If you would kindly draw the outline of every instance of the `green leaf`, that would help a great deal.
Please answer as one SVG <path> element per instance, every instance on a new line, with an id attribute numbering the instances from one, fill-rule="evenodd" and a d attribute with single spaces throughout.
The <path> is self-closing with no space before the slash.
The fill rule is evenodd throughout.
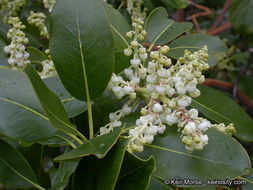
<path id="1" fill-rule="evenodd" d="M 131 56 L 127 57 L 127 55 L 126 57 L 123 51 L 116 51 L 115 54 L 115 62 L 114 73 L 117 74 L 118 74 L 124 71 L 124 69 L 129 67 L 131 66 L 130 62 Z"/>
<path id="2" fill-rule="evenodd" d="M 154 190 L 156 189 L 159 190 L 157 189 L 162 190 L 174 190 L 174 189 L 164 184 L 164 181 L 156 178 L 155 177 L 151 177 L 150 186 L 149 184 L 148 190 Z"/>
<path id="3" fill-rule="evenodd" d="M 154 142 L 150 145 L 145 145 L 143 154 L 138 154 L 141 158 L 145 159 L 153 155 L 156 161 L 156 169 L 152 175 L 162 180 L 167 179 L 176 179 L 180 178 L 193 180 L 196 179 L 200 180 L 215 179 L 234 179 L 241 175 L 248 173 L 251 166 L 249 158 L 244 148 L 233 138 L 213 129 L 209 129 L 207 132 L 209 139 L 209 143 L 205 146 L 203 151 L 190 153 L 187 153 L 180 137 L 181 133 L 177 131 L 177 126 L 168 126 L 165 134 L 155 138 Z"/>
<path id="4" fill-rule="evenodd" d="M 119 139 L 119 140 L 115 145 L 107 154 L 103 159 L 99 159 L 93 156 L 91 156 L 83 158 L 78 167 L 75 174 L 74 179 L 74 189 L 79 190 L 101 190 L 106 188 L 106 190 L 114 190 L 115 185 L 120 172 L 120 170 L 124 156 L 125 151 L 127 143 L 127 141 L 123 139 Z"/>
<path id="5" fill-rule="evenodd" d="M 252 13 L 253 7 L 253 0 L 232 0 L 229 12 L 230 20 L 231 20 L 232 26 L 237 32 L 244 33 L 248 34 L 253 33 L 253 19 L 252 21 L 253 15 L 253 11 Z"/>
<path id="6" fill-rule="evenodd" d="M 101 96 L 95 99 L 94 101 L 95 103 L 105 105 L 112 104 L 118 101 L 118 99 L 111 90 L 106 89 Z"/>
<path id="7" fill-rule="evenodd" d="M 78 100 L 71 96 L 67 90 L 65 88 L 60 80 L 58 76 L 53 76 L 55 77 L 50 77 L 43 80 L 49 89 L 56 93 L 61 100 L 64 106 L 69 118 L 75 117 L 76 116 L 87 110 L 87 106 L 85 102 L 81 101 Z"/>
<path id="8" fill-rule="evenodd" d="M 8 63 L 8 58 L 5 53 L 4 50 L 4 48 L 6 45 L 5 41 L 0 38 L 0 51 L 1 49 L 0 54 L 0 66 L 9 66 Z"/>
<path id="9" fill-rule="evenodd" d="M 215 58 L 215 54 L 218 53 L 224 53 L 228 50 L 226 46 L 223 41 L 222 41 L 216 37 L 205 34 L 191 34 L 179 38 L 175 40 L 170 44 L 170 48 L 171 48 L 167 55 L 172 58 L 177 59 L 183 56 L 184 54 L 184 50 L 187 49 L 193 52 L 198 50 L 204 46 L 207 45 L 208 49 L 209 59 L 208 58 L 208 63 L 211 67 L 217 64 L 217 59 Z"/>
<path id="10" fill-rule="evenodd" d="M 75 0 L 71 1 L 67 0 L 62 0 L 57 2 L 51 14 L 51 28 L 50 51 L 57 71 L 61 80 L 68 91 L 75 97 L 81 100 L 94 99 L 103 93 L 111 77 L 113 70 L 114 61 L 113 40 L 111 30 L 105 15 L 103 6 L 99 0 Z"/>
<path id="11" fill-rule="evenodd" d="M 115 190 L 119 190 L 138 189 L 143 190 L 148 188 L 150 182 L 151 174 L 155 169 L 155 161 L 153 157 L 152 157 L 147 160 L 142 160 L 131 154 L 127 152 L 125 155 L 123 163 L 121 169 L 120 174 L 118 178 Z"/>
<path id="12" fill-rule="evenodd" d="M 237 104 L 230 98 L 218 91 L 208 87 L 204 86 L 200 86 L 199 88 L 201 91 L 201 96 L 192 100 L 192 102 L 191 106 L 192 106 L 196 108 L 207 117 L 218 123 L 225 123 L 227 126 L 230 122 L 235 124 L 236 131 L 235 136 L 241 140 L 246 141 L 253 141 L 253 122 L 252 120 L 246 112 Z"/>
<path id="13" fill-rule="evenodd" d="M 242 187 L 242 190 L 252 190 L 253 186 L 253 173 L 251 170 L 251 173 L 247 176 L 243 176 L 245 177 L 238 179 L 241 180 L 246 181 L 247 184 L 245 185 L 240 186 Z"/>
<path id="14" fill-rule="evenodd" d="M 27 20 L 24 20 L 23 23 L 26 27 L 24 30 L 25 34 L 29 41 L 28 45 L 35 47 L 35 48 L 39 48 L 48 49 L 48 45 L 49 43 L 48 39 L 42 38 L 40 35 L 40 30 L 36 27 L 29 24 L 28 24 Z"/>
<path id="15" fill-rule="evenodd" d="M 64 185 L 68 184 L 70 176 L 75 172 L 77 167 L 79 163 L 79 160 L 75 161 L 63 162 L 61 162 L 60 161 L 59 168 L 54 168 L 50 169 L 49 174 L 50 172 L 51 184 L 52 185 L 50 189 L 50 190 L 59 189 L 61 187 L 66 186 Z"/>
<path id="16" fill-rule="evenodd" d="M 50 122 L 55 128 L 61 131 L 72 134 L 72 135 L 76 135 L 79 133 L 78 132 L 69 121 L 68 117 L 63 105 L 57 95 L 48 88 L 44 83 L 33 67 L 29 64 L 28 64 L 24 70 L 24 71 L 30 80 L 31 85 L 32 85 L 35 92 L 40 103 L 44 110 L 47 115 Z"/>
<path id="17" fill-rule="evenodd" d="M 8 24 L 0 23 L 0 37 L 6 44 L 10 43 L 10 39 L 8 38 L 7 37 L 7 33 L 10 28 L 10 26 Z"/>
<path id="18" fill-rule="evenodd" d="M 0 155 L 0 183 L 10 187 L 25 188 L 29 188 L 35 185 L 36 183 L 36 179 L 35 175 L 27 161 L 24 158 L 18 151 L 4 141 L 0 140 L 0 149 L 2 153 Z"/>
<path id="19" fill-rule="evenodd" d="M 129 39 L 126 38 L 126 33 L 130 31 L 131 31 L 131 27 L 129 25 L 127 21 L 121 13 L 115 9 L 110 5 L 106 3 L 103 3 L 104 7 L 107 17 L 109 21 L 113 37 L 114 43 L 114 47 L 118 49 L 119 50 L 123 50 L 128 47 L 129 47 Z"/>
<path id="20" fill-rule="evenodd" d="M 167 43 L 174 39 L 185 32 L 190 30 L 193 26 L 192 23 L 188 22 L 177 23 L 170 19 L 168 19 L 168 14 L 165 8 L 160 7 L 153 10 L 148 17 L 145 25 L 145 29 L 147 33 L 146 39 L 153 45 L 155 44 L 160 45 L 166 44 Z"/>
<path id="21" fill-rule="evenodd" d="M 49 138 L 54 135 L 56 131 L 49 122 L 48 118 L 44 114 L 44 112 L 30 84 L 28 79 L 24 73 L 8 69 L 0 69 L 0 113 L 0 133 L 11 138 L 16 139 L 21 141 L 32 142 L 36 142 L 40 140 Z"/>
<path id="22" fill-rule="evenodd" d="M 189 4 L 190 6 L 190 1 L 188 0 L 158 0 L 161 2 L 166 6 L 168 7 L 181 8 L 186 8 Z"/>
<path id="23" fill-rule="evenodd" d="M 33 46 L 29 46 L 26 48 L 28 53 L 29 53 L 29 59 L 31 62 L 32 63 L 38 64 L 42 64 L 42 60 L 43 62 L 46 58 L 47 59 L 46 53 L 45 55 L 42 51 L 41 51 L 36 48 L 32 47 Z"/>
<path id="24" fill-rule="evenodd" d="M 71 160 L 80 158 L 86 156 L 91 155 L 89 154 L 95 155 L 99 158 L 103 158 L 106 154 L 112 147 L 116 142 L 120 134 L 121 130 L 121 128 L 115 128 L 113 132 L 103 135 L 93 138 L 86 142 L 85 142 L 81 145 L 75 149 L 62 155 L 55 158 L 54 160 L 57 161 Z"/>

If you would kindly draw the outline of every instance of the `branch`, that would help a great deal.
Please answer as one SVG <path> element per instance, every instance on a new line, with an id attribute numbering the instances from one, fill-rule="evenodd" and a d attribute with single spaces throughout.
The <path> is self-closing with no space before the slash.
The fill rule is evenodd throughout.
<path id="1" fill-rule="evenodd" d="M 212 26 L 209 30 L 209 31 L 214 29 L 217 28 L 217 27 L 222 21 L 226 12 L 228 11 L 230 6 L 231 0 L 226 0 L 226 3 L 225 3 L 221 14 L 217 20 Z"/>
<path id="2" fill-rule="evenodd" d="M 226 91 L 230 93 L 231 95 L 233 92 L 233 88 L 234 88 L 233 84 L 232 84 L 222 81 L 214 79 L 206 79 L 204 83 L 203 84 L 210 87 L 217 89 Z M 238 88 L 236 90 L 236 97 L 242 105 L 243 105 L 250 110 L 253 110 L 253 100 L 250 99 L 243 91 Z"/>
<path id="3" fill-rule="evenodd" d="M 209 30 L 207 33 L 207 34 L 212 35 L 217 35 L 231 28 L 232 26 L 230 21 L 227 21 L 226 23 L 213 30 Z"/>
<path id="4" fill-rule="evenodd" d="M 211 14 L 212 13 L 210 9 L 209 8 L 195 3 L 191 1 L 191 4 L 197 8 L 203 10 L 204 10 L 204 12 L 200 12 L 192 15 L 191 17 L 193 22 L 195 26 L 196 32 L 199 33 L 200 31 L 199 25 L 197 19 L 195 18 L 202 16 L 207 16 Z"/>
<path id="5" fill-rule="evenodd" d="M 178 9 L 176 12 L 175 17 L 175 21 L 179 22 L 183 22 L 184 20 L 184 9 Z"/>

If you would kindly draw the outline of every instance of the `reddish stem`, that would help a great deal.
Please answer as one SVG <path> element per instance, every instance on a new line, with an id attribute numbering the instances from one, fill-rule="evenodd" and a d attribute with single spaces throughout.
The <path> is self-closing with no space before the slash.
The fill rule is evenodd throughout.
<path id="1" fill-rule="evenodd" d="M 207 86 L 226 91 L 232 94 L 233 92 L 233 84 L 232 84 L 222 81 L 214 79 L 206 79 L 204 83 L 203 84 Z M 240 103 L 244 105 L 244 106 L 250 110 L 253 110 L 253 100 L 250 99 L 243 91 L 238 88 L 237 89 L 236 98 L 238 99 Z"/>
<path id="2" fill-rule="evenodd" d="M 230 21 L 227 21 L 226 23 L 222 25 L 217 28 L 216 28 L 213 30 L 209 30 L 207 33 L 207 34 L 212 35 L 217 35 L 231 28 L 232 26 Z"/>
<path id="3" fill-rule="evenodd" d="M 218 26 L 222 21 L 226 12 L 228 11 L 231 3 L 231 0 L 226 0 L 226 3 L 225 3 L 221 14 L 217 20 L 212 26 L 209 30 L 212 30 L 218 27 Z"/>

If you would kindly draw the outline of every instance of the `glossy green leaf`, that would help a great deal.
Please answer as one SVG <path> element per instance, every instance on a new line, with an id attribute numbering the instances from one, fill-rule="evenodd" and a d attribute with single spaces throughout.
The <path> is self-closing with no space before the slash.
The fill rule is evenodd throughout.
<path id="1" fill-rule="evenodd" d="M 125 69 L 131 66 L 130 62 L 131 56 L 127 57 L 127 55 L 126 57 L 123 51 L 116 51 L 115 54 L 115 62 L 114 73 L 117 74 L 118 74 L 124 71 L 124 69 Z"/>
<path id="2" fill-rule="evenodd" d="M 189 4 L 190 6 L 190 1 L 188 0 L 158 0 L 161 2 L 166 6 L 170 7 L 179 8 L 186 8 Z"/>
<path id="3" fill-rule="evenodd" d="M 69 118 L 75 117 L 76 116 L 87 110 L 87 106 L 85 102 L 78 100 L 71 96 L 67 90 L 65 88 L 60 80 L 58 76 L 53 76 L 55 77 L 50 77 L 43 80 L 49 89 L 56 93 L 61 100 L 64 106 Z"/>
<path id="4" fill-rule="evenodd" d="M 0 133 L 8 137 L 19 140 L 29 142 L 35 142 L 40 140 L 49 138 L 54 135 L 56 131 L 49 122 L 47 117 L 46 117 L 42 108 L 30 84 L 28 79 L 24 73 L 15 71 L 8 69 L 0 69 L 0 113 Z"/>
<path id="5" fill-rule="evenodd" d="M 114 129 L 114 131 L 110 133 L 93 138 L 86 142 L 85 142 L 81 145 L 75 149 L 62 155 L 55 158 L 54 160 L 57 161 L 72 160 L 80 158 L 86 156 L 91 155 L 89 154 L 95 155 L 99 158 L 103 158 L 106 154 L 112 147 L 116 142 L 120 134 L 121 130 L 121 128 L 116 128 L 118 129 Z"/>
<path id="6" fill-rule="evenodd" d="M 96 102 L 98 104 L 104 104 L 106 105 L 114 103 L 118 101 L 118 99 L 111 90 L 106 89 L 101 96 L 95 99 L 94 102 Z"/>
<path id="7" fill-rule="evenodd" d="M 155 189 L 159 190 L 157 189 L 162 190 L 174 190 L 173 188 L 166 185 L 165 185 L 163 180 L 158 179 L 154 177 L 151 177 L 150 186 L 149 184 L 148 190 L 157 190 Z"/>
<path id="8" fill-rule="evenodd" d="M 76 98 L 82 100 L 86 100 L 89 95 L 91 99 L 94 99 L 103 93 L 111 77 L 113 70 L 114 63 L 113 40 L 110 26 L 106 18 L 102 2 L 98 0 L 75 0 L 71 1 L 67 0 L 61 0 L 56 3 L 51 15 L 51 27 L 50 50 L 55 66 L 61 80 L 68 91 Z"/>
<path id="9" fill-rule="evenodd" d="M 32 63 L 38 64 L 42 64 L 42 60 L 43 62 L 46 58 L 47 60 L 47 58 L 46 54 L 36 48 L 32 47 L 33 46 L 29 46 L 26 48 L 28 53 L 29 53 L 29 59 L 31 62 Z"/>
<path id="10" fill-rule="evenodd" d="M 145 29 L 147 33 L 146 39 L 152 44 L 161 45 L 165 44 L 169 42 L 185 32 L 190 30 L 191 29 L 193 25 L 189 22 L 185 22 L 179 23 L 172 20 L 168 18 L 168 14 L 165 8 L 160 7 L 153 10 L 148 17 L 146 22 Z"/>
<path id="11" fill-rule="evenodd" d="M 253 7 L 253 0 L 232 0 L 229 12 L 230 20 L 231 20 L 232 26 L 237 32 L 244 33 L 248 34 L 253 33 L 253 19 L 252 21 L 253 15 L 253 11 L 252 13 Z"/>
<path id="12" fill-rule="evenodd" d="M 30 80 L 30 82 L 35 92 L 37 97 L 47 116 L 51 124 L 57 129 L 61 131 L 69 133 L 73 135 L 77 135 L 78 133 L 77 131 L 70 122 L 69 120 L 66 112 L 63 105 L 57 95 L 48 88 L 44 83 L 40 77 L 32 66 L 32 65 L 28 64 L 24 70 L 24 71 Z"/>
<path id="13" fill-rule="evenodd" d="M 25 188 L 29 188 L 33 186 L 33 184 L 36 184 L 36 179 L 35 175 L 27 161 L 24 158 L 18 151 L 4 141 L 0 140 L 0 148 L 1 152 L 0 157 L 0 183 L 12 187 Z"/>
<path id="14" fill-rule="evenodd" d="M 104 3 L 104 7 L 108 20 L 110 24 L 111 29 L 113 36 L 114 43 L 114 47 L 118 49 L 119 50 L 123 50 L 129 46 L 129 39 L 126 38 L 126 33 L 132 30 L 124 16 L 117 10 L 115 9 L 110 5 L 106 3 Z"/>
<path id="15" fill-rule="evenodd" d="M 83 158 L 78 167 L 75 174 L 74 179 L 74 188 L 77 190 L 102 190 L 106 188 L 106 190 L 114 190 L 117 179 L 119 175 L 121 166 L 123 161 L 125 151 L 127 143 L 127 141 L 123 139 L 119 139 L 119 140 L 115 145 L 107 154 L 103 159 L 99 159 L 93 156 L 91 156 Z"/>
<path id="16" fill-rule="evenodd" d="M 7 56 L 4 51 L 4 48 L 6 45 L 5 41 L 0 38 L 0 51 L 1 49 L 0 54 L 0 66 L 8 66 L 8 60 Z"/>
<path id="17" fill-rule="evenodd" d="M 10 39 L 7 38 L 7 33 L 10 28 L 10 26 L 8 24 L 0 23 L 0 37 L 4 42 L 8 44 L 9 42 L 10 44 Z"/>
<path id="18" fill-rule="evenodd" d="M 140 157 L 145 159 L 152 155 L 153 155 L 156 161 L 156 169 L 152 175 L 162 180 L 167 179 L 173 179 L 177 178 L 205 180 L 210 179 L 234 179 L 239 176 L 247 174 L 251 166 L 249 158 L 246 151 L 244 149 L 235 139 L 213 129 L 209 129 L 207 132 L 209 139 L 209 143 L 205 146 L 203 151 L 195 151 L 192 153 L 187 153 L 180 137 L 181 133 L 177 131 L 177 126 L 168 126 L 165 134 L 156 137 L 154 141 L 151 145 L 145 145 L 143 154 L 138 154 Z"/>
<path id="19" fill-rule="evenodd" d="M 27 20 L 24 20 L 23 23 L 26 27 L 24 30 L 25 34 L 29 41 L 28 45 L 35 47 L 35 48 L 39 48 L 48 49 L 49 40 L 41 37 L 40 35 L 40 31 L 37 27 L 31 26 L 33 25 L 28 24 Z"/>
<path id="20" fill-rule="evenodd" d="M 51 186 L 50 190 L 55 190 L 60 188 L 61 187 L 66 186 L 66 184 L 68 184 L 70 176 L 74 173 L 79 163 L 79 159 L 78 161 L 60 162 L 59 167 L 58 169 L 54 168 L 50 169 Z"/>
<path id="21" fill-rule="evenodd" d="M 191 34 L 179 38 L 175 40 L 170 44 L 170 48 L 171 48 L 167 55 L 172 58 L 177 59 L 183 56 L 184 54 L 184 50 L 187 49 L 193 52 L 198 50 L 204 46 L 207 45 L 208 49 L 209 59 L 208 58 L 208 63 L 211 67 L 217 64 L 217 59 L 215 58 L 215 54 L 218 53 L 224 53 L 228 50 L 226 46 L 223 41 L 216 37 L 205 34 Z"/>
<path id="22" fill-rule="evenodd" d="M 236 131 L 235 136 L 244 141 L 253 141 L 253 121 L 245 111 L 237 104 L 230 98 L 220 92 L 209 87 L 204 86 L 200 86 L 201 94 L 201 96 L 192 100 L 192 102 L 191 106 L 195 107 L 196 108 L 207 117 L 218 123 L 225 123 L 227 126 L 230 122 L 235 124 Z"/>
<path id="23" fill-rule="evenodd" d="M 244 177 L 238 180 L 241 180 L 246 181 L 246 185 L 241 185 L 242 189 L 243 190 L 252 190 L 253 186 L 253 173 L 251 170 L 251 173 L 247 176 L 242 176 Z"/>
<path id="24" fill-rule="evenodd" d="M 155 161 L 153 157 L 152 157 L 147 160 L 142 160 L 131 154 L 127 152 L 125 155 L 124 159 L 119 176 L 117 182 L 115 189 L 116 190 L 120 190 L 137 189 L 144 190 L 148 188 L 150 182 L 151 174 L 155 169 Z"/>

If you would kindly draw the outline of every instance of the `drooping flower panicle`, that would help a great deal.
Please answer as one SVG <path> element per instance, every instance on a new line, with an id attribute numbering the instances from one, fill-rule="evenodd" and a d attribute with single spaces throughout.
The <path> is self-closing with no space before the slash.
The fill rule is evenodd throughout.
<path id="1" fill-rule="evenodd" d="M 31 62 L 28 60 L 29 54 L 30 53 L 26 52 L 25 43 L 26 45 L 28 43 L 28 39 L 25 37 L 25 33 L 22 31 L 25 27 L 19 19 L 18 17 L 10 17 L 8 23 L 8 24 L 12 25 L 12 28 L 8 30 L 7 37 L 11 39 L 11 43 L 7 46 L 6 45 L 4 49 L 5 53 L 9 54 L 9 57 L 8 62 L 11 68 L 15 70 L 22 70 L 26 65 L 27 64 Z"/>
<path id="2" fill-rule="evenodd" d="M 204 133 L 210 128 L 214 128 L 231 136 L 235 131 L 233 124 L 226 126 L 223 124 L 213 124 L 205 118 L 199 117 L 198 110 L 189 108 L 192 98 L 198 97 L 201 93 L 197 86 L 205 81 L 205 76 L 201 73 L 210 67 L 207 63 L 208 59 L 207 46 L 193 53 L 187 50 L 184 51 L 184 56 L 179 58 L 176 64 L 172 64 L 172 60 L 166 56 L 170 49 L 167 45 L 160 47 L 159 45 L 157 51 L 147 52 L 146 48 L 140 43 L 145 37 L 146 33 L 143 28 L 144 20 L 142 11 L 140 1 L 128 1 L 128 9 L 132 16 L 132 31 L 127 32 L 126 36 L 132 39 L 130 46 L 123 51 L 126 56 L 132 56 L 130 67 L 124 70 L 124 74 L 128 80 L 124 80 L 123 77 L 113 74 L 109 87 L 119 99 L 129 94 L 131 103 L 138 95 L 146 102 L 146 106 L 141 109 L 142 116 L 136 120 L 136 125 L 130 128 L 127 137 L 129 141 L 127 148 L 128 152 L 143 152 L 143 145 L 152 143 L 156 134 L 163 134 L 168 126 L 177 125 L 180 132 L 181 130 L 181 139 L 184 144 L 187 151 L 191 152 L 195 150 L 202 150 L 204 146 L 208 144 L 208 136 Z M 104 127 L 100 127 L 100 135 L 108 133 L 112 131 L 114 127 L 118 127 L 122 126 L 120 119 L 125 115 L 131 113 L 123 114 L 122 108 L 118 111 L 110 114 L 110 123 Z M 146 64 L 148 57 L 151 60 Z"/>

